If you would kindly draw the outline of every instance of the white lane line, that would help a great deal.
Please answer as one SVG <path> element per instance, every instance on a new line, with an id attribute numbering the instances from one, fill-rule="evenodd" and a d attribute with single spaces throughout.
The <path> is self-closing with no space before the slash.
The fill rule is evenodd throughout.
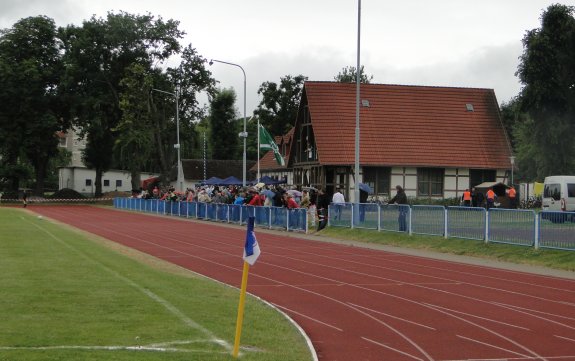
<path id="1" fill-rule="evenodd" d="M 436 311 L 460 320 L 464 322 L 475 326 L 485 331 L 501 338 L 526 351 L 532 355 L 537 359 L 546 360 L 546 359 L 535 352 L 531 350 L 525 346 L 489 328 L 480 325 L 471 321 L 458 316 L 436 307 L 427 305 L 429 307 L 436 310 Z"/>
<path id="2" fill-rule="evenodd" d="M 516 355 L 526 358 L 529 358 L 530 356 L 523 354 L 510 350 L 500 347 L 484 342 L 474 339 L 459 335 L 456 335 L 457 337 L 486 346 L 499 350 L 507 352 Z"/>
<path id="3" fill-rule="evenodd" d="M 391 350 L 396 352 L 414 359 L 420 361 L 424 361 L 424 360 L 408 353 L 402 351 L 386 345 L 376 341 L 370 339 L 365 337 L 360 337 L 364 340 L 377 345 L 384 348 Z"/>
<path id="4" fill-rule="evenodd" d="M 464 312 L 455 310 L 432 304 L 427 303 L 423 303 L 430 306 L 435 307 L 452 312 L 476 318 L 495 323 L 524 330 L 529 331 L 530 331 L 530 329 L 512 324 L 483 317 L 477 315 L 471 314 Z"/>
<path id="5" fill-rule="evenodd" d="M 570 341 L 575 342 L 575 339 L 573 339 L 557 335 L 554 335 L 555 337 Z"/>
<path id="6" fill-rule="evenodd" d="M 502 359 L 500 358 L 492 359 L 488 359 L 484 358 L 480 359 L 472 358 L 474 359 L 462 359 L 440 360 L 442 361 L 513 361 L 517 360 L 518 361 L 539 360 L 539 358 L 535 357 L 516 357 L 518 358 L 513 357 L 509 358 L 510 357 Z M 565 360 L 569 361 L 575 359 L 575 355 L 570 355 L 572 356 L 549 356 L 544 358 L 544 359 L 549 360 Z"/>
<path id="7" fill-rule="evenodd" d="M 500 305 L 504 305 L 510 307 L 527 311 L 546 315 L 569 320 L 575 320 L 575 318 L 546 312 L 541 311 L 532 309 L 504 303 L 499 302 L 498 304 Z"/>
<path id="8" fill-rule="evenodd" d="M 528 315 L 532 317 L 547 321 L 556 324 L 570 329 L 575 330 L 575 327 L 547 318 L 526 312 L 511 306 L 510 306 L 496 302 L 490 302 L 493 304 L 506 309 L 520 313 Z"/>
<path id="9" fill-rule="evenodd" d="M 348 304 L 352 305 L 352 306 L 366 310 L 374 313 L 379 314 L 395 319 L 408 323 L 425 328 L 431 330 L 436 331 L 436 329 L 432 327 L 425 325 L 412 321 L 395 316 L 379 311 L 362 306 L 358 305 L 348 302 Z"/>
<path id="10" fill-rule="evenodd" d="M 50 350 L 92 350 L 115 351 L 135 351 L 156 352 L 160 352 L 164 353 L 169 352 L 190 353 L 229 354 L 229 351 L 200 350 L 188 349 L 182 349 L 171 347 L 138 346 L 91 346 L 69 345 L 63 345 L 57 346 L 18 347 L 14 346 L 0 347 L 0 350 L 8 351 L 29 350 L 41 350 L 45 351 Z"/>
<path id="11" fill-rule="evenodd" d="M 303 314 L 285 307 L 279 305 L 274 303 L 271 304 L 275 306 L 275 307 L 300 316 L 315 322 L 334 329 L 338 331 L 343 332 L 343 330 L 337 327 L 327 323 L 321 321 L 317 319 Z"/>
<path id="12" fill-rule="evenodd" d="M 45 228 L 27 220 L 31 224 L 45 233 L 62 245 L 76 253 L 86 260 L 92 263 L 138 290 L 146 295 L 150 298 L 158 303 L 182 321 L 186 325 L 203 333 L 209 337 L 214 342 L 224 347 L 228 352 L 232 352 L 232 346 L 226 341 L 215 336 L 211 331 L 200 325 L 187 316 L 180 310 L 169 302 L 151 291 L 141 286 L 135 282 L 85 254 L 55 235 Z"/>

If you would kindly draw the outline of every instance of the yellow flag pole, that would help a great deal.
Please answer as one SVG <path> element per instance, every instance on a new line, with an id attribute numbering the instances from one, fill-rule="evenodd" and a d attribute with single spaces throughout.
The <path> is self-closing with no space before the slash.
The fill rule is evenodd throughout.
<path id="1" fill-rule="evenodd" d="M 233 353 L 233 357 L 238 358 L 242 327 L 244 310 L 246 292 L 247 288 L 247 284 L 249 269 L 249 264 L 244 261 L 242 279 L 240 297 L 238 308 L 238 312 L 236 326 L 235 339 Z"/>

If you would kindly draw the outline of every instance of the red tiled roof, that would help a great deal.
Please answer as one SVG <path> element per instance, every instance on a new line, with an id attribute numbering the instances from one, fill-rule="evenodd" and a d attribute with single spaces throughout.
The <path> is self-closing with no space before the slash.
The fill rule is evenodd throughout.
<path id="1" fill-rule="evenodd" d="M 371 84 L 362 84 L 360 99 L 369 101 L 369 107 L 360 107 L 360 164 L 364 165 L 452 167 L 503 169 L 509 168 L 510 148 L 499 115 L 499 110 L 494 91 L 490 89 Z M 318 82 L 305 82 L 302 103 L 308 103 L 320 161 L 323 165 L 342 165 L 354 163 L 356 87 L 354 83 Z M 468 111 L 465 104 L 471 104 L 475 111 Z"/>

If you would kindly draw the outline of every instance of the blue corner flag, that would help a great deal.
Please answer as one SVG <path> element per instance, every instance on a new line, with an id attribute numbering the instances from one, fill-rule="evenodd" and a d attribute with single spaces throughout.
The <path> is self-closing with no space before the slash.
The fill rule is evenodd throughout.
<path id="1" fill-rule="evenodd" d="M 254 265 L 261 252 L 255 235 L 254 228 L 254 224 L 255 218 L 249 216 L 247 226 L 247 231 L 245 244 L 243 257 L 244 261 L 250 265 Z"/>

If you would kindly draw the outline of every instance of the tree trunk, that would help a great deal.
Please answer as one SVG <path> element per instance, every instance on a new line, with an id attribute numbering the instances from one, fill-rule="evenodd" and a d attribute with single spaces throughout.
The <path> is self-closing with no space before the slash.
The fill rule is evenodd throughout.
<path id="1" fill-rule="evenodd" d="M 102 196 L 102 182 L 103 172 L 101 168 L 97 167 L 94 169 L 96 170 L 95 183 L 95 192 L 94 196 L 97 198 L 103 197 Z"/>
<path id="2" fill-rule="evenodd" d="M 132 170 L 131 171 L 131 186 L 132 190 L 139 190 L 141 187 L 141 175 L 140 171 L 134 169 Z"/>
<path id="3" fill-rule="evenodd" d="M 43 197 L 44 195 L 44 186 L 46 174 L 46 170 L 48 161 L 47 159 L 45 160 L 40 160 L 36 166 L 35 167 L 36 185 L 34 194 L 37 196 Z"/>

